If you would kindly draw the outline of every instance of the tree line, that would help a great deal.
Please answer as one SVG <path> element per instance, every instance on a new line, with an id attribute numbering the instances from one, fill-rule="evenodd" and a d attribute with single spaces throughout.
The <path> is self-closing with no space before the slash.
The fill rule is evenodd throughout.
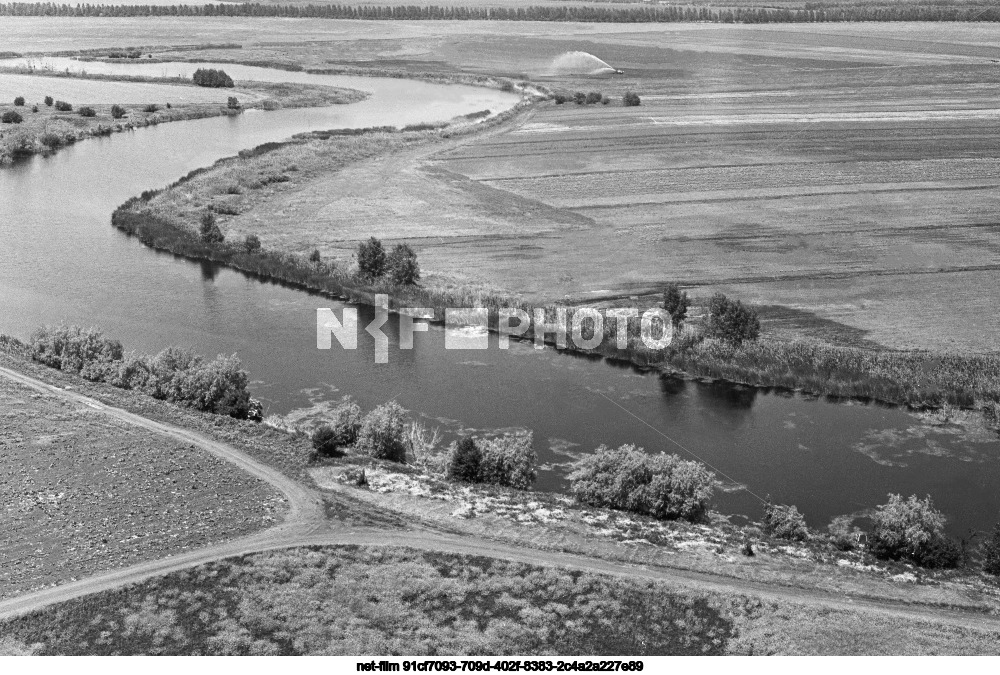
<path id="1" fill-rule="evenodd" d="M 930 4 L 903 4 L 865 5 L 826 3 L 807 3 L 801 8 L 736 7 L 728 8 L 696 7 L 679 5 L 638 7 L 553 6 L 499 7 L 420 6 L 285 5 L 256 3 L 189 5 L 128 5 L 29 3 L 20 2 L 0 3 L 0 16 L 121 17 L 196 16 L 306 18 L 385 20 L 461 20 L 552 21 L 610 23 L 647 23 L 702 22 L 758 24 L 765 23 L 865 22 L 919 21 L 924 22 L 1000 22 L 1000 7 L 981 5 L 953 5 L 944 0 L 935 0 Z"/>

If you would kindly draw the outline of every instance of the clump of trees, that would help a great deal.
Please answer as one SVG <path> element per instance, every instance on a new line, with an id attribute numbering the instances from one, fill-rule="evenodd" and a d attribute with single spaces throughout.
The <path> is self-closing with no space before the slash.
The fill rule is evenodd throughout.
<path id="1" fill-rule="evenodd" d="M 773 504 L 769 498 L 764 508 L 763 527 L 765 533 L 776 538 L 794 541 L 804 541 L 809 538 L 809 531 L 803 516 L 794 505 L 787 505 Z"/>
<path id="2" fill-rule="evenodd" d="M 672 321 L 675 327 L 680 325 L 686 319 L 688 309 L 690 306 L 690 300 L 687 293 L 680 290 L 680 286 L 675 283 L 668 283 L 664 290 L 662 308 L 671 315 Z"/>
<path id="3" fill-rule="evenodd" d="M 126 109 L 120 105 L 116 104 L 111 106 L 111 116 L 115 119 L 119 119 L 123 118 L 126 114 Z"/>
<path id="4" fill-rule="evenodd" d="M 191 351 L 169 346 L 155 356 L 125 353 L 119 342 L 105 338 L 99 331 L 72 326 L 43 327 L 32 334 L 29 347 L 32 359 L 47 366 L 79 375 L 91 381 L 105 382 L 119 388 L 140 391 L 158 399 L 181 403 L 196 409 L 239 418 L 247 418 L 259 413 L 259 404 L 251 398 L 247 388 L 249 377 L 236 356 L 220 356 L 209 362 Z"/>
<path id="5" fill-rule="evenodd" d="M 699 462 L 684 460 L 677 455 L 660 454 L 652 455 L 629 443 L 614 450 L 602 445 L 596 452 L 580 461 L 569 477 L 572 492 L 579 501 L 594 506 L 611 508 L 639 513 L 666 520 L 682 519 L 695 522 L 704 516 L 718 483 L 714 474 Z"/>
<path id="6" fill-rule="evenodd" d="M 200 86 L 206 87 L 223 88 L 230 88 L 234 87 L 234 82 L 230 76 L 220 69 L 200 68 L 194 72 L 192 78 L 194 83 Z"/>
<path id="7" fill-rule="evenodd" d="M 78 109 L 78 114 L 83 117 L 96 117 L 96 111 L 91 107 L 87 106 L 83 106 Z"/>
<path id="8" fill-rule="evenodd" d="M 641 101 L 639 95 L 633 92 L 629 91 L 624 94 L 622 98 L 622 102 L 623 106 L 628 107 L 635 107 L 640 105 Z"/>
<path id="9" fill-rule="evenodd" d="M 490 439 L 480 439 L 465 437 L 452 447 L 446 466 L 446 475 L 451 479 L 465 482 L 490 484 L 528 490 L 537 478 L 536 468 L 537 456 L 533 448 L 533 434 L 529 432 L 517 434 L 513 433 Z"/>
<path id="10" fill-rule="evenodd" d="M 0 122 L 4 123 L 13 124 L 18 124 L 23 122 L 23 116 L 16 111 L 5 111 L 0 117 Z"/>
<path id="11" fill-rule="evenodd" d="M 907 499 L 897 494 L 890 494 L 888 503 L 878 507 L 873 518 L 873 527 L 869 540 L 869 545 L 873 554 L 880 559 L 893 560 L 908 560 L 922 567 L 933 568 L 955 568 L 962 562 L 962 550 L 959 544 L 944 534 L 945 516 L 935 508 L 929 496 L 922 500 L 913 495 Z"/>
<path id="12" fill-rule="evenodd" d="M 215 215 L 209 211 L 202 215 L 200 226 L 200 237 L 203 242 L 208 243 L 220 243 L 224 241 L 225 237 L 218 225 L 217 226 Z"/>
<path id="13" fill-rule="evenodd" d="M 420 272 L 416 254 L 409 245 L 404 243 L 398 244 L 387 254 L 381 241 L 374 237 L 359 244 L 356 256 L 359 276 L 371 281 L 379 280 L 384 278 L 396 285 L 413 285 L 420 279 Z"/>
<path id="14" fill-rule="evenodd" d="M 721 293 L 716 293 L 711 299 L 709 307 L 708 335 L 737 346 L 746 341 L 752 341 L 758 339 L 760 332 L 760 323 L 756 311 L 737 300 L 731 300 Z"/>
<path id="15" fill-rule="evenodd" d="M 364 416 L 358 429 L 355 445 L 357 450 L 373 458 L 402 463 L 406 461 L 407 439 L 405 428 L 405 411 L 397 402 L 391 401 L 374 409 Z"/>
<path id="16" fill-rule="evenodd" d="M 63 112 L 67 112 L 72 111 L 73 107 L 70 103 L 63 101 L 55 101 L 54 107 L 58 111 Z M 48 102 L 49 97 L 45 98 Z"/>
<path id="17" fill-rule="evenodd" d="M 23 96 L 19 96 L 14 98 L 14 106 L 24 106 L 25 104 L 25 99 Z"/>

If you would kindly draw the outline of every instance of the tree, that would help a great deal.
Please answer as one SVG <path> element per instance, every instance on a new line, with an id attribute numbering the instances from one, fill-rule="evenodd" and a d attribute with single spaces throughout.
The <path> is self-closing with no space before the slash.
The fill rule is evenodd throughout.
<path id="1" fill-rule="evenodd" d="M 594 104 L 599 103 L 603 100 L 603 95 L 599 92 L 593 91 L 586 94 L 585 104 Z"/>
<path id="2" fill-rule="evenodd" d="M 14 106 L 24 106 L 25 104 L 25 99 L 23 96 L 19 96 L 14 98 Z"/>
<path id="3" fill-rule="evenodd" d="M 738 347 L 742 342 L 755 340 L 759 337 L 760 329 L 760 323 L 756 312 L 739 301 L 729 300 L 723 293 L 716 293 L 710 301 L 709 314 L 708 334 Z"/>
<path id="4" fill-rule="evenodd" d="M 262 244 L 257 236 L 253 234 L 250 234 L 245 237 L 244 244 L 244 248 L 247 253 L 252 254 L 260 252 L 262 248 Z"/>
<path id="5" fill-rule="evenodd" d="M 96 111 L 91 107 L 87 106 L 83 106 L 78 109 L 78 114 L 83 117 L 96 117 Z"/>
<path id="6" fill-rule="evenodd" d="M 45 96 L 44 98 L 44 102 L 46 106 L 52 106 L 54 102 L 53 97 L 49 96 Z"/>
<path id="7" fill-rule="evenodd" d="M 628 107 L 635 107 L 641 105 L 640 97 L 636 93 L 629 91 L 624 94 L 622 100 L 623 106 Z"/>
<path id="8" fill-rule="evenodd" d="M 67 112 L 72 111 L 73 106 L 67 102 L 63 101 L 56 101 L 54 105 L 57 111 L 63 112 Z"/>
<path id="9" fill-rule="evenodd" d="M 960 546 L 944 535 L 945 516 L 935 508 L 930 497 L 920 500 L 914 495 L 905 500 L 899 494 L 890 494 L 888 503 L 878 507 L 873 518 L 873 528 L 868 544 L 877 558 L 893 560 L 907 559 L 923 567 L 938 568 L 956 567 L 961 562 L 962 554 Z"/>
<path id="10" fill-rule="evenodd" d="M 983 562 L 983 569 L 986 573 L 1000 577 L 1000 522 L 995 527 L 990 539 L 984 542 L 982 546 Z"/>
<path id="11" fill-rule="evenodd" d="M 775 505 L 768 499 L 764 509 L 763 524 L 764 530 L 768 535 L 783 539 L 795 541 L 803 541 L 808 539 L 809 533 L 804 517 L 794 505 Z"/>
<path id="12" fill-rule="evenodd" d="M 500 437 L 481 441 L 480 448 L 482 453 L 479 474 L 481 482 L 510 487 L 523 490 L 529 489 L 538 476 L 534 467 L 538 457 L 533 449 L 533 436 L 530 432 L 518 434 L 506 434 Z"/>
<path id="13" fill-rule="evenodd" d="M 386 259 L 386 272 L 394 285 L 413 285 L 420 277 L 419 267 L 416 254 L 407 244 L 403 243 L 395 246 Z"/>
<path id="14" fill-rule="evenodd" d="M 220 243 L 224 241 L 224 236 L 221 230 L 216 223 L 215 215 L 211 212 L 206 212 L 201 218 L 200 234 L 202 241 L 206 243 Z"/>
<path id="15" fill-rule="evenodd" d="M 690 300 L 686 292 L 682 292 L 678 284 L 674 283 L 670 283 L 664 288 L 663 299 L 663 308 L 671 315 L 674 326 L 680 325 L 686 318 L 688 309 L 690 305 Z"/>
<path id="16" fill-rule="evenodd" d="M 480 482 L 480 477 L 482 454 L 474 438 L 466 436 L 459 441 L 450 455 L 447 467 L 447 478 L 454 480 L 468 482 Z"/>
<path id="17" fill-rule="evenodd" d="M 312 445 L 318 456 L 336 456 L 339 445 L 336 438 L 336 432 L 328 425 L 322 424 L 314 429 L 311 438 Z"/>
<path id="18" fill-rule="evenodd" d="M 404 428 L 405 410 L 393 400 L 374 409 L 363 418 L 357 435 L 356 448 L 363 453 L 377 459 L 383 459 L 400 463 L 405 462 L 407 445 Z"/>
<path id="19" fill-rule="evenodd" d="M 198 68 L 194 73 L 192 77 L 195 84 L 205 87 L 226 88 L 230 88 L 234 87 L 234 83 L 231 77 L 222 70 L 202 68 Z"/>
<path id="20" fill-rule="evenodd" d="M 114 119 L 119 119 L 123 118 L 126 114 L 126 108 L 116 104 L 111 106 L 111 114 Z"/>
<path id="21" fill-rule="evenodd" d="M 358 268 L 361 275 L 370 279 L 377 279 L 384 275 L 386 267 L 386 254 L 380 240 L 372 236 L 368 241 L 362 242 L 358 245 L 357 258 Z"/>

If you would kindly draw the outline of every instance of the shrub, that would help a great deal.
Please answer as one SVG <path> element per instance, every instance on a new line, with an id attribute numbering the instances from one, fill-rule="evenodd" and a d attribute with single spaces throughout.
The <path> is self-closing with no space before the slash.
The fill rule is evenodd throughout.
<path id="1" fill-rule="evenodd" d="M 994 528 L 993 532 L 990 538 L 984 542 L 981 548 L 983 559 L 983 569 L 986 573 L 1000 577 L 1000 522 Z"/>
<path id="2" fill-rule="evenodd" d="M 346 402 L 334 409 L 329 426 L 333 430 L 336 444 L 341 447 L 351 446 L 356 443 L 363 419 L 361 408 L 356 403 Z"/>
<path id="3" fill-rule="evenodd" d="M 246 252 L 252 254 L 260 252 L 262 248 L 261 242 L 257 236 L 253 234 L 250 234 L 245 237 L 244 244 L 244 248 Z"/>
<path id="4" fill-rule="evenodd" d="M 195 84 L 205 87 L 226 88 L 230 88 L 234 87 L 234 82 L 231 77 L 222 70 L 202 68 L 198 68 L 194 73 L 192 77 Z"/>
<path id="5" fill-rule="evenodd" d="M 773 537 L 795 541 L 803 541 L 808 539 L 809 533 L 803 516 L 794 505 L 778 505 L 771 503 L 769 499 L 764 508 L 763 524 L 764 532 Z"/>
<path id="6" fill-rule="evenodd" d="M 404 428 L 405 412 L 399 404 L 391 401 L 374 409 L 363 418 L 357 435 L 356 448 L 360 451 L 374 458 L 404 463 L 406 455 L 406 437 Z"/>
<path id="7" fill-rule="evenodd" d="M 385 273 L 386 261 L 386 255 L 381 241 L 374 237 L 372 237 L 367 241 L 359 243 L 357 254 L 357 262 L 360 275 L 373 279 L 379 278 Z"/>
<path id="8" fill-rule="evenodd" d="M 840 551 L 849 551 L 856 548 L 860 539 L 862 533 L 860 529 L 852 525 L 852 518 L 849 516 L 839 516 L 832 521 L 828 526 L 828 536 L 831 544 Z"/>
<path id="9" fill-rule="evenodd" d="M 159 109 L 158 105 L 154 104 L 146 104 L 142 109 L 143 112 L 148 113 L 156 113 Z"/>
<path id="10" fill-rule="evenodd" d="M 93 328 L 85 330 L 80 327 L 60 325 L 56 327 L 43 327 L 33 333 L 30 340 L 31 358 L 44 365 L 71 373 L 81 373 L 84 369 L 93 370 L 93 364 L 107 363 L 122 360 L 123 352 L 121 344 L 116 341 L 104 338 L 102 333 Z"/>
<path id="11" fill-rule="evenodd" d="M 14 98 L 14 106 L 24 106 L 25 104 L 25 100 L 23 96 L 19 96 Z"/>
<path id="12" fill-rule="evenodd" d="M 585 103 L 588 104 L 594 104 L 602 102 L 603 95 L 599 92 L 592 91 L 586 94 Z"/>
<path id="13" fill-rule="evenodd" d="M 594 506 L 607 507 L 649 515 L 659 519 L 684 519 L 696 522 L 706 511 L 717 483 L 715 475 L 698 462 L 682 460 L 679 456 L 666 454 L 650 455 L 634 445 L 624 445 L 615 450 L 602 445 L 595 453 L 581 460 L 570 474 L 571 490 L 579 501 Z"/>
<path id="14" fill-rule="evenodd" d="M 538 457 L 533 449 L 533 435 L 529 433 L 507 434 L 497 438 L 484 440 L 479 443 L 481 453 L 479 477 L 480 482 L 511 487 L 523 490 L 529 489 L 538 476 L 534 467 Z"/>
<path id="15" fill-rule="evenodd" d="M 734 345 L 739 345 L 746 341 L 752 341 L 758 339 L 760 332 L 760 323 L 756 312 L 739 301 L 729 300 L 723 293 L 716 293 L 710 301 L 708 332 L 709 336 L 717 338 Z"/>
<path id="16" fill-rule="evenodd" d="M 316 453 L 320 456 L 335 456 L 340 445 L 336 441 L 336 433 L 329 425 L 323 424 L 314 429 L 311 437 L 312 445 Z"/>
<path id="17" fill-rule="evenodd" d="M 72 111 L 72 105 L 64 101 L 56 101 L 54 105 L 57 111 L 66 112 Z"/>
<path id="18" fill-rule="evenodd" d="M 923 567 L 956 567 L 961 560 L 961 550 L 957 543 L 947 539 L 943 531 L 946 519 L 942 513 L 934 508 L 930 496 L 921 501 L 914 495 L 905 501 L 899 494 L 890 494 L 888 503 L 878 507 L 873 519 L 873 530 L 870 538 L 869 545 L 874 555 L 881 559 L 897 560 L 907 559 Z"/>
<path id="19" fill-rule="evenodd" d="M 471 436 L 466 436 L 459 441 L 450 454 L 447 466 L 447 475 L 449 479 L 467 482 L 480 482 L 480 475 L 482 454 L 475 440 Z"/>
<path id="20" fill-rule="evenodd" d="M 386 258 L 386 272 L 394 285 L 413 285 L 420 277 L 419 267 L 416 254 L 406 243 L 396 245 Z"/>
<path id="21" fill-rule="evenodd" d="M 83 106 L 78 109 L 79 115 L 83 117 L 96 117 L 96 111 L 91 107 L 87 106 Z"/>
<path id="22" fill-rule="evenodd" d="M 33 113 L 37 113 L 39 110 L 39 109 L 37 105 L 33 105 L 32 107 L 32 111 Z"/>
<path id="23" fill-rule="evenodd" d="M 52 106 L 54 102 L 53 97 L 49 96 L 45 96 L 44 99 L 44 104 L 47 106 Z"/>
<path id="24" fill-rule="evenodd" d="M 227 108 L 235 110 L 240 109 L 240 104 L 237 97 L 231 96 L 227 98 Z"/>
<path id="25" fill-rule="evenodd" d="M 601 104 L 604 105 L 608 105 L 610 102 L 610 98 L 606 96 L 603 96 L 601 100 Z"/>
<path id="26" fill-rule="evenodd" d="M 111 116 L 115 119 L 119 119 L 123 118 L 126 114 L 126 108 L 116 104 L 111 107 Z"/>
<path id="27" fill-rule="evenodd" d="M 638 107 L 641 103 L 640 98 L 637 93 L 631 92 L 627 92 L 623 95 L 622 100 L 623 106 L 628 107 Z"/>
<path id="28" fill-rule="evenodd" d="M 309 261 L 312 263 L 317 264 L 321 262 L 321 255 L 318 249 L 314 249 L 314 250 L 309 256 Z"/>
<path id="29" fill-rule="evenodd" d="M 43 145 L 52 150 L 61 147 L 64 143 L 63 138 L 57 134 L 49 132 L 41 135 L 39 139 Z"/>
<path id="30" fill-rule="evenodd" d="M 586 99 L 586 94 L 583 92 L 575 92 L 573 95 L 573 100 L 579 105 L 585 104 Z"/>
<path id="31" fill-rule="evenodd" d="M 202 216 L 200 228 L 200 236 L 202 241 L 206 243 L 220 243 L 224 241 L 224 236 L 221 230 L 216 223 L 216 219 L 212 212 L 207 212 Z"/>
<path id="32" fill-rule="evenodd" d="M 570 98 L 564 94 L 558 93 L 553 95 L 553 99 L 557 105 L 565 104 Z"/>
<path id="33" fill-rule="evenodd" d="M 670 283 L 665 288 L 663 294 L 663 308 L 671 315 L 673 324 L 676 326 L 680 325 L 686 318 L 688 309 L 690 305 L 690 301 L 686 292 L 682 292 L 678 284 L 674 283 Z"/>
<path id="34" fill-rule="evenodd" d="M 5 123 L 19 124 L 23 121 L 23 117 L 18 112 L 14 111 L 5 111 L 0 118 L 0 122 Z"/>

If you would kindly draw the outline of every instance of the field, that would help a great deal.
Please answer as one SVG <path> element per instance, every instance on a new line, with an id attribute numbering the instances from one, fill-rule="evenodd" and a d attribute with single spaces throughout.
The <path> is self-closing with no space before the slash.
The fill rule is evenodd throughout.
<path id="1" fill-rule="evenodd" d="M 0 515 L 0 598 L 224 540 L 260 529 L 273 522 L 283 508 L 279 495 L 266 485 L 195 448 L 121 422 L 95 410 L 40 393 L 0 376 L 0 488 L 5 506 Z M 0 355 L 0 364 L 8 367 L 14 363 Z"/>
<path id="2" fill-rule="evenodd" d="M 987 291 L 997 283 L 998 243 L 992 196 L 1000 182 L 1000 146 L 994 134 L 1000 110 L 995 92 L 1000 54 L 988 27 L 976 25 L 875 24 L 806 26 L 626 25 L 447 22 L 233 21 L 232 35 L 244 48 L 186 52 L 154 51 L 154 57 L 290 62 L 309 68 L 356 68 L 421 73 L 488 73 L 528 79 L 566 92 L 600 90 L 612 100 L 607 106 L 543 105 L 504 134 L 355 163 L 350 167 L 283 186 L 281 197 L 251 205 L 229 224 L 238 231 L 254 231 L 293 250 L 317 247 L 326 255 L 347 261 L 357 241 L 371 235 L 414 243 L 424 269 L 438 276 L 493 283 L 535 301 L 594 302 L 653 293 L 666 281 L 679 281 L 703 298 L 718 290 L 761 305 L 768 335 L 856 345 L 969 353 L 993 350 L 1000 324 Z M 80 22 L 91 33 L 80 36 L 80 46 L 121 44 L 111 26 L 143 27 L 145 44 L 175 40 L 187 21 L 157 19 Z M 557 55 L 576 50 L 590 52 L 626 73 L 595 78 L 551 69 Z M 641 94 L 642 106 L 625 109 L 618 100 L 627 89 Z M 213 34 L 200 21 L 184 44 Z M 13 43 L 26 39 L 21 21 L 14 21 Z"/>
<path id="3" fill-rule="evenodd" d="M 46 654 L 339 654 L 632 655 L 882 653 L 888 643 L 899 653 L 995 653 L 997 635 L 987 630 L 930 627 L 917 621 L 890 621 L 861 612 L 831 611 L 818 613 L 792 604 L 776 605 L 744 596 L 692 592 L 666 583 L 631 580 L 468 556 L 415 552 L 404 549 L 311 547 L 257 554 L 215 563 L 115 591 L 84 598 L 4 623 L 5 650 Z"/>

